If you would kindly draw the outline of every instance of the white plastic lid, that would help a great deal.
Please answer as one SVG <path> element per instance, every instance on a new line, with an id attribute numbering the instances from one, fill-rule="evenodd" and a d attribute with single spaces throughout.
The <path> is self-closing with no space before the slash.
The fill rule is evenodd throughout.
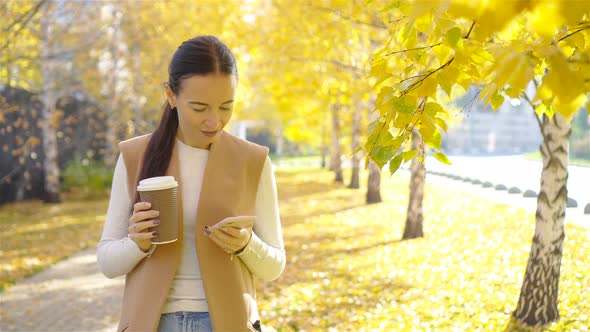
<path id="1" fill-rule="evenodd" d="M 160 176 L 158 177 L 153 177 L 145 179 L 140 181 L 137 190 L 140 191 L 145 191 L 162 190 L 176 187 L 178 185 L 173 176 Z"/>

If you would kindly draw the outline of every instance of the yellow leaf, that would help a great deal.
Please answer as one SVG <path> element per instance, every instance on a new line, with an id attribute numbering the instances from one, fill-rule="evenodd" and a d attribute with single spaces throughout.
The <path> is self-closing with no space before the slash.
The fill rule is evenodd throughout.
<path id="1" fill-rule="evenodd" d="M 447 31 L 445 38 L 446 43 L 451 47 L 454 48 L 458 47 L 462 37 L 462 33 L 460 28 L 458 27 L 453 27 Z"/>
<path id="2" fill-rule="evenodd" d="M 436 90 L 438 85 L 435 79 L 431 76 L 422 81 L 421 85 L 420 85 L 415 89 L 415 93 L 419 96 L 435 97 L 436 95 Z"/>
<path id="3" fill-rule="evenodd" d="M 555 111 L 563 115 L 566 119 L 571 120 L 572 116 L 586 103 L 587 99 L 586 95 L 582 94 L 572 100 L 568 102 L 566 101 L 562 102 L 559 97 L 555 99 L 554 103 Z"/>
<path id="4" fill-rule="evenodd" d="M 439 72 L 436 78 L 440 86 L 447 94 L 450 98 L 452 91 L 452 87 L 455 83 L 460 73 L 455 67 L 452 65 L 444 69 Z"/>
<path id="5" fill-rule="evenodd" d="M 393 175 L 399 168 L 401 164 L 402 159 L 402 155 L 400 154 L 399 154 L 396 156 L 390 161 L 389 166 L 390 173 Z"/>
<path id="6" fill-rule="evenodd" d="M 409 14 L 409 18 L 412 20 L 419 18 L 428 14 L 432 9 L 434 2 L 428 1 L 416 1 L 412 3 L 411 9 Z"/>
<path id="7" fill-rule="evenodd" d="M 419 152 L 418 150 L 411 150 L 409 151 L 405 151 L 401 154 L 404 161 L 405 162 L 406 162 L 414 158 Z"/>
<path id="8" fill-rule="evenodd" d="M 442 63 L 447 62 L 450 57 L 450 55 L 453 50 L 453 49 L 445 44 L 441 44 L 433 48 L 432 50 L 437 59 Z"/>
<path id="9" fill-rule="evenodd" d="M 448 10 L 448 14 L 452 17 L 461 18 L 471 18 L 479 16 L 481 13 L 482 7 L 479 2 L 471 1 L 450 1 L 450 6 Z"/>
<path id="10" fill-rule="evenodd" d="M 518 90 L 514 88 L 510 87 L 506 89 L 505 88 L 504 92 L 506 95 L 512 98 L 520 98 L 521 91 Z"/>
<path id="11" fill-rule="evenodd" d="M 496 110 L 502 105 L 504 101 L 504 97 L 500 94 L 496 92 L 492 97 L 491 99 L 491 103 L 494 110 Z"/>
<path id="12" fill-rule="evenodd" d="M 444 119 L 438 117 L 434 119 L 439 128 L 442 130 L 446 133 L 447 131 L 447 124 Z"/>
<path id="13" fill-rule="evenodd" d="M 425 106 L 425 114 L 430 115 L 428 116 L 434 117 L 438 114 L 436 113 L 444 113 L 445 111 L 440 104 L 439 104 L 435 102 L 427 102 Z"/>
<path id="14" fill-rule="evenodd" d="M 573 47 L 582 50 L 585 48 L 586 43 L 585 38 L 583 33 L 576 33 L 566 38 L 564 41 Z"/>
<path id="15" fill-rule="evenodd" d="M 531 28 L 535 31 L 540 35 L 546 38 L 551 38 L 558 30 L 562 26 L 564 22 L 563 18 L 559 15 L 558 10 L 559 4 L 553 1 L 546 1 L 538 4 L 530 14 L 530 22 Z"/>
<path id="16" fill-rule="evenodd" d="M 452 164 L 445 154 L 441 152 L 436 152 L 438 153 L 434 153 L 433 155 L 435 158 L 436 159 L 441 162 L 448 165 Z"/>
<path id="17" fill-rule="evenodd" d="M 499 58 L 496 61 L 496 66 L 491 69 L 495 72 L 496 78 L 495 82 L 500 89 L 504 88 L 504 85 L 508 84 L 513 88 L 519 91 L 524 90 L 533 77 L 533 66 L 526 53 L 524 52 L 514 52 L 512 49 L 508 48 L 501 51 Z"/>
<path id="18" fill-rule="evenodd" d="M 565 19 L 567 25 L 572 26 L 579 23 L 585 14 L 587 20 L 590 13 L 590 1 L 561 1 L 562 6 L 559 8 L 561 16 Z"/>
<path id="19" fill-rule="evenodd" d="M 552 91 L 565 105 L 570 103 L 581 94 L 584 93 L 584 80 L 581 73 L 574 71 L 571 65 L 567 61 L 557 46 L 553 46 L 553 53 L 548 57 L 549 67 L 549 72 L 543 80 Z"/>
<path id="20" fill-rule="evenodd" d="M 533 101 L 540 101 L 547 104 L 551 104 L 554 97 L 552 92 L 545 82 L 538 87 L 534 98 Z"/>
<path id="21" fill-rule="evenodd" d="M 536 115 L 540 118 L 541 116 L 547 112 L 547 108 L 545 104 L 543 102 L 536 107 L 534 111 L 535 111 Z"/>

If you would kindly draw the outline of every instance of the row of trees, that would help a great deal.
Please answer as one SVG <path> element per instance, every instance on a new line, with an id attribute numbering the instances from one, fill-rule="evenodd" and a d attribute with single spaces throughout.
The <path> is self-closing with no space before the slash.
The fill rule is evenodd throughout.
<path id="1" fill-rule="evenodd" d="M 529 259 L 517 307 L 513 314 L 515 325 L 544 325 L 559 319 L 558 296 L 560 270 L 564 237 L 564 221 L 566 205 L 570 124 L 573 114 L 586 104 L 590 86 L 590 3 L 578 1 L 509 1 L 500 6 L 493 2 L 451 1 L 391 1 L 384 10 L 391 32 L 389 41 L 374 56 L 371 74 L 378 84 L 377 110 L 380 116 L 371 127 L 366 147 L 367 156 L 380 165 L 388 164 L 391 171 L 395 172 L 403 161 L 413 158 L 411 196 L 422 201 L 423 169 L 414 164 L 424 159 L 416 155 L 427 146 L 433 150 L 434 157 L 443 162 L 449 162 L 441 150 L 441 132 L 446 131 L 447 125 L 444 101 L 458 89 L 463 90 L 474 84 L 480 88 L 479 97 L 495 109 L 503 103 L 505 97 L 524 99 L 536 113 L 543 138 L 541 149 L 543 160 L 540 191 L 537 202 L 536 227 Z M 526 87 L 533 82 L 535 94 L 527 94 Z M 414 143 L 410 146 L 403 144 L 409 140 Z"/>
<path id="2" fill-rule="evenodd" d="M 545 324 L 558 319 L 557 296 L 565 209 L 569 124 L 570 116 L 585 103 L 589 87 L 589 5 L 583 2 L 551 1 L 543 2 L 513 1 L 498 7 L 493 2 L 443 1 L 344 1 L 289 2 L 285 0 L 233 1 L 208 1 L 142 2 L 138 1 L 94 2 L 24 1 L 0 4 L 4 17 L 12 18 L 1 23 L 3 38 L 0 79 L 8 85 L 19 86 L 39 93 L 44 106 L 42 135 L 46 189 L 50 201 L 59 201 L 59 172 L 54 124 L 62 113 L 55 103 L 59 97 L 81 91 L 101 106 L 107 121 L 103 159 L 111 166 L 116 157 L 116 141 L 151 130 L 159 115 L 167 64 L 173 51 L 182 41 L 199 34 L 217 34 L 236 53 L 240 75 L 237 117 L 264 120 L 279 136 L 320 147 L 325 161 L 330 150 L 330 165 L 337 181 L 343 182 L 340 155 L 350 154 L 353 164 L 350 188 L 359 188 L 359 163 L 364 155 L 369 172 L 367 202 L 380 202 L 380 170 L 387 166 L 393 174 L 402 163 L 411 161 L 410 199 L 404 238 L 422 237 L 424 172 L 424 157 L 427 147 L 441 162 L 449 162 L 441 149 L 442 133 L 448 127 L 449 101 L 475 84 L 480 88 L 479 98 L 496 108 L 508 97 L 525 99 L 538 114 L 543 137 L 544 170 L 537 217 L 537 229 L 515 319 L 528 325 Z M 529 81 L 536 85 L 536 95 L 527 95 L 524 90 Z"/>

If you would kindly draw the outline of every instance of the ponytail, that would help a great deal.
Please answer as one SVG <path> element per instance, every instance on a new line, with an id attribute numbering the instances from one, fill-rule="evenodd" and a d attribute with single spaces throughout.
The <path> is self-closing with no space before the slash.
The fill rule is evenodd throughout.
<path id="1" fill-rule="evenodd" d="M 178 125 L 178 115 L 176 107 L 173 110 L 167 100 L 164 106 L 163 114 L 158 126 L 151 136 L 144 155 L 141 169 L 137 185 L 139 184 L 139 181 L 150 177 L 161 176 L 165 175 L 170 162 L 175 142 Z M 135 199 L 135 203 L 140 202 L 139 193 L 136 193 Z"/>

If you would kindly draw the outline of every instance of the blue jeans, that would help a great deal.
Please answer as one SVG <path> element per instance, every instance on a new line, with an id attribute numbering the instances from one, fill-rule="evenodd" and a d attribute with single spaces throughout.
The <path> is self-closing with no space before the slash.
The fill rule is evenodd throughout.
<path id="1" fill-rule="evenodd" d="M 158 332 L 212 332 L 212 327 L 209 314 L 208 312 L 176 312 L 172 313 L 168 313 L 162 314 L 160 320 L 158 328 Z"/>

